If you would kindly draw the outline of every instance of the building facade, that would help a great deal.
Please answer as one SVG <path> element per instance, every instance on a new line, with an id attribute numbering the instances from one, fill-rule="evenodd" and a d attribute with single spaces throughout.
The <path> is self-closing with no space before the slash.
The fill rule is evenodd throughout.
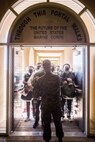
<path id="1" fill-rule="evenodd" d="M 10 135 L 12 130 L 13 132 L 18 121 L 14 121 L 19 117 L 19 110 L 16 110 L 16 101 L 14 95 L 14 90 L 15 84 L 14 86 L 15 79 L 18 74 L 22 76 L 26 67 L 30 65 L 34 66 L 38 62 L 42 62 L 46 58 L 50 59 L 54 64 L 62 66 L 63 64 L 68 62 L 72 67 L 74 69 L 78 71 L 83 75 L 83 89 L 82 87 L 83 94 L 80 100 L 80 110 L 78 120 L 80 127 L 86 135 L 86 136 L 91 135 L 95 135 L 95 106 L 94 108 L 95 100 L 95 86 L 94 88 L 95 80 L 95 35 L 95 22 L 94 13 L 95 11 L 93 7 L 93 1 L 86 2 L 86 0 L 80 0 L 82 1 L 74 0 L 66 0 L 68 1 L 63 0 L 57 1 L 59 0 L 35 0 L 37 1 L 29 0 L 19 1 L 9 0 L 6 2 L 2 0 L 0 5 L 1 9 L 0 16 L 0 65 L 1 68 L 0 73 L 1 74 L 0 79 L 1 92 L 0 93 L 0 134 L 6 134 Z M 76 55 L 76 51 L 79 51 L 79 56 Z"/>

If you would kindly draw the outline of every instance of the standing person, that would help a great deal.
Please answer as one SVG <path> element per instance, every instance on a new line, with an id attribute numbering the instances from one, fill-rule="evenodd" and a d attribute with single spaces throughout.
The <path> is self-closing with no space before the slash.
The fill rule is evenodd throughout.
<path id="1" fill-rule="evenodd" d="M 44 60 L 43 62 L 43 66 L 45 73 L 44 75 L 37 80 L 34 86 L 36 92 L 34 97 L 36 97 L 36 98 L 40 96 L 41 96 L 41 105 L 42 115 L 42 119 L 44 124 L 43 125 L 43 138 L 45 141 L 46 142 L 50 142 L 51 136 L 51 117 L 53 117 L 54 122 L 56 130 L 56 135 L 58 138 L 58 142 L 62 142 L 62 138 L 64 135 L 61 122 L 61 112 L 60 95 L 60 80 L 58 76 L 53 74 L 51 71 L 51 62 L 48 60 Z"/>
<path id="2" fill-rule="evenodd" d="M 71 122 L 71 114 L 72 104 L 74 92 L 74 86 L 75 76 L 73 72 L 71 71 L 70 70 L 70 65 L 69 64 L 65 64 L 64 63 L 63 68 L 64 69 L 61 75 L 63 85 L 61 89 L 62 103 L 63 117 L 64 118 L 65 117 L 64 114 L 64 107 L 66 100 L 67 102 L 67 106 L 68 110 L 67 117 Z"/>
<path id="3" fill-rule="evenodd" d="M 26 101 L 26 105 L 27 117 L 25 120 L 25 122 L 30 121 L 30 104 L 32 97 L 33 92 L 32 91 L 32 87 L 27 85 L 26 92 L 25 90 L 24 94 L 21 95 L 21 99 L 25 101 Z"/>
<path id="4" fill-rule="evenodd" d="M 26 105 L 27 117 L 25 120 L 25 122 L 30 121 L 30 102 L 32 98 L 32 91 L 30 86 L 28 86 L 28 81 L 33 72 L 34 69 L 33 66 L 29 66 L 28 69 L 27 73 L 25 73 L 23 82 L 24 86 L 24 94 L 26 94 L 26 96 L 22 95 L 21 98 L 21 99 L 26 101 Z"/>
<path id="5" fill-rule="evenodd" d="M 40 111 L 41 101 L 41 97 L 39 96 L 38 98 L 34 98 L 32 101 L 33 106 L 35 102 L 35 117 L 34 115 L 35 119 L 34 124 L 33 123 L 33 128 L 36 128 L 39 124 L 39 117 Z M 33 84 L 33 83 L 34 82 L 40 78 L 40 77 L 44 75 L 44 70 L 42 68 L 40 69 L 34 74 L 34 79 L 33 77 L 32 86 Z M 34 96 L 36 92 L 37 93 L 35 89 L 35 86 L 33 89 L 33 92 Z M 42 123 L 42 125 L 43 125 L 43 124 Z"/>
<path id="6" fill-rule="evenodd" d="M 33 66 L 29 66 L 27 71 L 24 76 L 23 85 L 24 83 L 24 90 L 26 86 L 27 88 L 29 78 L 30 78 L 34 70 Z"/>
<path id="7" fill-rule="evenodd" d="M 32 99 L 33 111 L 34 121 L 33 128 L 37 128 L 37 127 L 39 124 L 40 115 L 39 117 L 40 114 L 40 110 L 41 102 L 41 97 L 37 97 L 39 98 L 34 98 Z M 30 83 L 33 87 L 33 85 L 35 82 L 35 81 L 39 79 L 39 76 L 40 78 L 43 74 L 44 76 L 44 71 L 42 67 L 42 63 L 37 63 L 36 69 L 34 73 L 34 75 L 33 73 L 28 82 L 29 85 Z M 35 88 L 33 88 L 33 94 L 37 93 L 35 92 Z"/>

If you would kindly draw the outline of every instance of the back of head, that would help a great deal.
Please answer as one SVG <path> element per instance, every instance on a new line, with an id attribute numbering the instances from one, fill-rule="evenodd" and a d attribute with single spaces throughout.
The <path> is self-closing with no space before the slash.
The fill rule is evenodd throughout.
<path id="1" fill-rule="evenodd" d="M 47 59 L 43 61 L 43 67 L 46 73 L 50 72 L 51 70 L 51 64 L 50 60 Z"/>

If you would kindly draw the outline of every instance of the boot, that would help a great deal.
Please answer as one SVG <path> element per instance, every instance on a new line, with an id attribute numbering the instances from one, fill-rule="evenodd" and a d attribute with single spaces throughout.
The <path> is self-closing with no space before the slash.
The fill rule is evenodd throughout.
<path id="1" fill-rule="evenodd" d="M 34 123 L 33 126 L 34 130 L 38 125 L 38 123 Z"/>

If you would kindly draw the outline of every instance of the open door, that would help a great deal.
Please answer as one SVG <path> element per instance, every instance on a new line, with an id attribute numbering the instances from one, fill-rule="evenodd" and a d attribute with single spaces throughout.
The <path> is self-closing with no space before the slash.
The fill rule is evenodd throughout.
<path id="1" fill-rule="evenodd" d="M 87 118 L 86 117 L 86 110 L 85 108 L 86 100 L 85 98 L 87 97 L 85 91 L 88 88 L 85 88 L 85 80 L 86 74 L 85 76 L 85 71 L 87 67 L 85 53 L 86 55 L 87 48 L 85 47 L 81 47 L 73 48 L 72 46 L 70 47 L 63 47 L 54 48 L 54 47 L 47 49 L 42 47 L 32 48 L 31 46 L 27 46 L 27 47 L 23 45 L 23 47 L 13 46 L 12 51 L 11 65 L 12 73 L 12 80 L 10 88 L 12 88 L 11 99 L 12 100 L 11 103 L 12 105 L 10 111 L 12 123 L 11 124 L 11 131 L 20 133 L 18 132 L 25 132 L 25 136 L 27 131 L 28 133 L 26 134 L 29 134 L 33 136 L 39 136 L 39 133 L 42 137 L 42 132 L 41 121 L 39 122 L 40 124 L 37 129 L 34 130 L 33 127 L 34 120 L 33 115 L 33 107 L 31 102 L 31 117 L 30 115 L 31 121 L 25 122 L 26 114 L 26 102 L 21 100 L 21 96 L 23 91 L 23 83 L 24 75 L 27 70 L 27 68 L 26 67 L 33 63 L 35 68 L 36 63 L 40 61 L 43 61 L 43 59 L 47 58 L 52 60 L 53 62 L 54 63 L 59 64 L 60 68 L 62 68 L 63 64 L 67 63 L 68 62 L 72 63 L 72 66 L 71 66 L 76 76 L 76 85 L 78 85 L 80 90 L 82 90 L 78 97 L 74 99 L 73 108 L 73 121 L 71 124 L 67 119 L 63 122 L 63 127 L 65 134 L 65 136 L 71 136 L 75 134 L 76 131 L 78 134 L 78 136 L 83 136 L 83 132 L 85 132 L 85 122 Z M 52 129 L 55 134 L 54 128 L 52 128 Z M 29 58 L 30 60 L 32 62 L 29 62 Z M 43 48 L 43 52 L 42 50 Z M 55 52 L 54 50 L 55 48 Z M 59 48 L 59 52 L 58 50 Z"/>
<path id="2" fill-rule="evenodd" d="M 87 67 L 85 66 L 87 66 L 86 61 L 85 54 L 87 49 L 85 48 L 87 47 L 74 47 L 73 50 L 73 67 L 75 71 L 76 77 L 76 85 L 80 86 L 79 87 L 79 89 L 83 90 L 82 91 L 77 98 L 76 102 L 77 100 L 77 102 L 76 106 L 77 110 L 75 113 L 76 119 L 77 122 L 79 127 L 80 127 L 83 132 L 85 131 L 85 123 L 86 117 L 85 113 L 86 115 L 85 111 L 86 111 L 85 105 L 86 98 L 87 96 L 85 95 L 87 95 L 85 91 L 85 89 L 87 89 L 85 84 L 86 70 Z"/>
<path id="3" fill-rule="evenodd" d="M 10 99 L 11 104 L 10 109 L 11 112 L 9 113 L 11 114 L 10 121 L 10 125 L 11 131 L 15 131 L 15 129 L 17 126 L 21 118 L 22 112 L 22 106 L 21 97 L 21 93 L 23 90 L 23 84 L 22 82 L 23 78 L 22 80 L 23 76 L 23 52 L 22 48 L 18 47 L 15 47 L 15 49 L 12 45 L 12 50 L 10 52 L 11 57 L 10 61 L 11 61 L 10 69 L 12 70 L 10 70 L 12 77 L 11 75 L 10 82 L 10 92 L 11 96 L 10 97 L 11 101 Z"/>

